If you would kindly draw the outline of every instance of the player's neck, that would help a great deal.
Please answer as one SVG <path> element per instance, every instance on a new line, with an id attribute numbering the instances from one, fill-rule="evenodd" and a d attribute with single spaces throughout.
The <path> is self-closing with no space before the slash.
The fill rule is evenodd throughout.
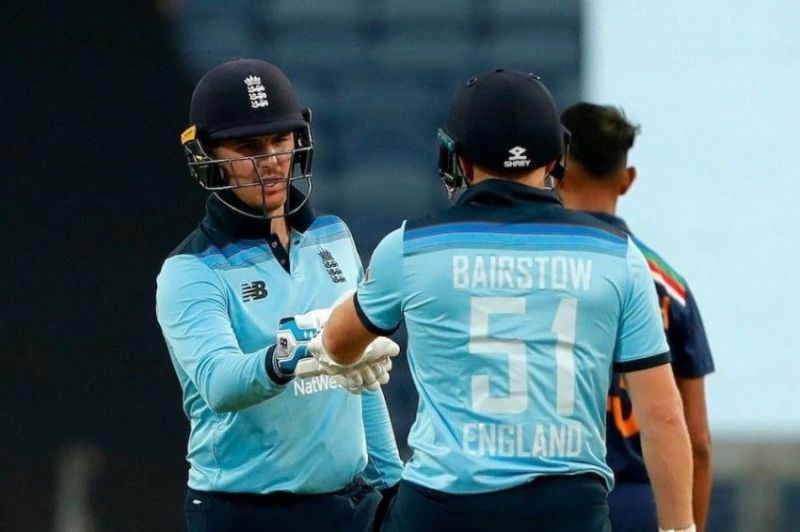
<path id="1" fill-rule="evenodd" d="M 516 182 L 525 185 L 536 188 L 545 188 L 546 172 L 542 171 L 537 171 L 517 179 L 515 179 Z"/>
<path id="2" fill-rule="evenodd" d="M 288 249 L 289 241 L 289 227 L 286 221 L 286 217 L 279 217 L 271 220 L 270 227 L 270 232 L 278 237 L 279 240 L 284 249 Z"/>
<path id="3" fill-rule="evenodd" d="M 618 195 L 603 186 L 593 186 L 586 183 L 580 184 L 573 184 L 570 189 L 561 191 L 562 200 L 565 206 L 570 209 L 576 210 L 614 215 L 616 214 Z"/>
<path id="4" fill-rule="evenodd" d="M 489 179 L 498 179 L 505 180 L 532 187 L 539 188 L 545 188 L 546 172 L 544 168 L 539 168 L 527 174 L 512 179 L 504 177 L 496 177 L 489 172 L 476 167 L 471 181 L 473 185 L 480 183 Z"/>

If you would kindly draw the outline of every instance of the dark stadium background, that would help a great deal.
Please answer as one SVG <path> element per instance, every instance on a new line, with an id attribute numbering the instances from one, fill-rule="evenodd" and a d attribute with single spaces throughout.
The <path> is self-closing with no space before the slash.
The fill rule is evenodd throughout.
<path id="1" fill-rule="evenodd" d="M 435 171 L 435 130 L 442 122 L 455 85 L 475 73 L 500 66 L 539 73 L 562 107 L 580 99 L 582 10 L 580 0 L 480 0 L 418 2 L 407 0 L 226 1 L 52 2 L 11 0 L 0 11 L 3 72 L 0 87 L 2 146 L 2 270 L 0 324 L 0 531 L 182 531 L 182 500 L 187 468 L 184 456 L 188 424 L 181 410 L 180 390 L 154 317 L 155 277 L 164 258 L 202 216 L 204 193 L 188 178 L 177 137 L 186 125 L 191 88 L 205 69 L 238 55 L 269 59 L 287 72 L 304 103 L 314 108 L 316 210 L 338 214 L 351 225 L 365 263 L 379 238 L 407 218 L 447 203 Z M 398 362 L 386 393 L 402 452 L 417 401 L 404 359 Z M 717 483 L 711 530 L 734 530 L 735 484 Z M 86 509 L 89 525 L 70 528 L 69 517 L 76 508 Z"/>

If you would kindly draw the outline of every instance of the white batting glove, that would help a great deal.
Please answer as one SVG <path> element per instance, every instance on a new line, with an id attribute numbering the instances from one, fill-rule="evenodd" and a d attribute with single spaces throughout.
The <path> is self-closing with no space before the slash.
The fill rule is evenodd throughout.
<path id="1" fill-rule="evenodd" d="M 318 332 L 326 324 L 332 312 L 333 307 L 330 308 L 316 309 L 303 314 L 297 315 L 293 317 L 299 327 L 305 329 L 316 329 Z"/>
<path id="2" fill-rule="evenodd" d="M 378 337 L 368 345 L 359 361 L 350 366 L 346 366 L 347 370 L 334 376 L 335 380 L 343 387 L 352 393 L 358 394 L 365 388 L 371 391 L 375 391 L 389 382 L 392 365 L 391 357 L 396 356 L 399 352 L 399 346 L 387 337 Z"/>
<path id="3" fill-rule="evenodd" d="M 365 388 L 373 392 L 389 381 L 389 372 L 393 366 L 390 358 L 399 354 L 399 346 L 388 337 L 378 337 L 369 344 L 360 358 L 354 363 L 346 366 L 336 363 L 324 347 L 322 340 L 322 331 L 309 342 L 307 350 L 313 356 L 302 360 L 297 364 L 295 375 L 299 377 L 306 377 L 327 374 L 333 376 L 340 386 L 355 394 L 360 394 Z"/>

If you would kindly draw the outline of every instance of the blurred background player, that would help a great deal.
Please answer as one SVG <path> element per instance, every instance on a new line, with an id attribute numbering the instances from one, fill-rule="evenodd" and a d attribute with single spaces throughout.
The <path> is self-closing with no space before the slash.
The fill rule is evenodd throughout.
<path id="1" fill-rule="evenodd" d="M 705 530 L 712 481 L 711 466 L 711 442 L 706 410 L 704 379 L 715 368 L 697 304 L 684 279 L 660 256 L 634 237 L 634 241 L 646 258 L 654 279 L 664 326 L 672 357 L 672 367 L 683 403 L 685 417 L 691 441 L 694 468 L 693 477 L 693 512 L 698 531 Z M 603 106 L 582 102 L 567 109 L 562 116 L 562 122 L 572 133 L 567 170 L 559 189 L 565 206 L 587 212 L 631 235 L 631 231 L 623 220 L 616 216 L 618 198 L 628 192 L 636 177 L 636 168 L 627 165 L 627 156 L 639 129 L 628 121 L 622 111 L 610 106 Z M 607 433 L 608 461 L 615 474 L 615 487 L 609 497 L 612 526 L 615 531 L 631 531 L 656 530 L 656 515 L 653 497 L 643 459 L 639 426 L 623 377 L 617 373 L 613 379 L 607 410 Z"/>
<path id="2" fill-rule="evenodd" d="M 631 397 L 638 410 L 646 459 L 656 490 L 660 524 L 667 529 L 692 530 L 690 449 L 654 289 L 645 260 L 627 234 L 592 217 L 564 209 L 550 185 L 563 153 L 564 131 L 550 93 L 532 74 L 498 70 L 470 79 L 455 93 L 445 131 L 440 131 L 440 171 L 451 194 L 467 185 L 454 207 L 405 224 L 382 240 L 373 254 L 368 274 L 355 295 L 335 308 L 324 331 L 312 341 L 310 350 L 344 364 L 357 361 L 363 348 L 377 335 L 387 334 L 406 320 L 410 368 L 420 397 L 417 417 L 408 440 L 413 452 L 383 528 L 388 531 L 478 530 L 609 531 L 607 495 L 614 478 L 605 461 L 605 408 L 612 367 L 626 375 Z"/>
<path id="3" fill-rule="evenodd" d="M 369 530 L 380 496 L 377 489 L 391 488 L 398 483 L 401 466 L 382 392 L 357 395 L 346 392 L 328 375 L 292 381 L 298 353 L 275 343 L 281 317 L 330 306 L 338 297 L 355 286 L 363 271 L 348 227 L 336 216 L 315 216 L 307 202 L 311 189 L 312 138 L 309 127 L 310 111 L 302 111 L 290 82 L 278 68 L 263 61 L 240 59 L 214 67 L 198 83 L 191 98 L 190 126 L 182 137 L 191 174 L 210 194 L 205 219 L 165 262 L 158 278 L 157 315 L 183 391 L 184 409 L 191 424 L 187 458 L 190 464 L 185 511 L 189 531 L 310 530 Z"/>

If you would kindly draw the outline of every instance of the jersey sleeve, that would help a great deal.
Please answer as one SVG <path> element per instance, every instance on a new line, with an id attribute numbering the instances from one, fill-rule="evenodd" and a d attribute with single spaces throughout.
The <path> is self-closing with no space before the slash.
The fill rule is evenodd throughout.
<path id="1" fill-rule="evenodd" d="M 697 303 L 690 289 L 687 286 L 685 305 L 670 304 L 670 325 L 667 333 L 673 360 L 673 368 L 677 377 L 691 378 L 700 377 L 712 373 L 715 369 L 710 347 Z"/>
<path id="2" fill-rule="evenodd" d="M 251 353 L 242 353 L 229 320 L 225 292 L 216 273 L 194 256 L 174 256 L 166 261 L 157 281 L 156 314 L 167 344 L 177 362 L 187 375 L 209 407 L 216 412 L 239 410 L 258 403 L 281 392 L 284 387 L 268 378 L 265 361 L 266 349 Z"/>
<path id="3" fill-rule="evenodd" d="M 649 269 L 643 255 L 633 242 L 629 240 L 627 259 L 627 281 L 623 295 L 622 311 L 614 354 L 614 369 L 619 372 L 628 372 L 646 369 L 670 362 L 669 347 L 667 343 L 655 288 Z"/>
<path id="4" fill-rule="evenodd" d="M 357 276 L 356 283 L 360 283 L 363 279 L 364 271 L 362 262 L 361 257 L 359 253 L 354 239 L 352 233 L 347 225 L 342 220 L 342 223 L 345 227 L 349 236 L 349 240 L 351 244 L 353 254 L 357 269 Z"/>
<path id="5" fill-rule="evenodd" d="M 399 326 L 402 319 L 403 288 L 405 284 L 403 277 L 403 241 L 404 225 L 386 236 L 378 245 L 373 254 L 364 280 L 360 283 L 354 300 L 358 315 L 365 327 L 376 335 L 391 335 Z"/>
<path id="6" fill-rule="evenodd" d="M 403 467 L 399 455 L 387 407 L 382 391 L 380 389 L 375 392 L 364 391 L 361 395 L 363 417 L 368 459 L 367 466 L 362 474 L 367 483 L 379 490 L 385 489 L 393 486 L 399 482 Z"/>

